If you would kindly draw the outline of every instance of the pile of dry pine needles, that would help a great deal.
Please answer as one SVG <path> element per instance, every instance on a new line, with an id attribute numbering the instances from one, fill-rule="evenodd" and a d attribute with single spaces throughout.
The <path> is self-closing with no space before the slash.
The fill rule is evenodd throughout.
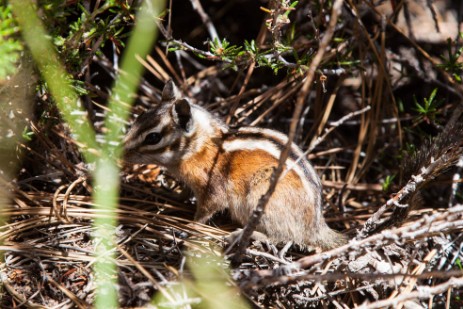
<path id="1" fill-rule="evenodd" d="M 264 74 L 253 64 L 237 72 L 224 69 L 221 63 L 201 67 L 189 75 L 181 63 L 189 61 L 185 51 L 190 51 L 183 41 L 177 40 L 184 48 L 172 58 L 160 44 L 151 58 L 140 59 L 159 83 L 154 87 L 144 80 L 134 115 L 158 103 L 162 83 L 173 77 L 185 94 L 234 126 L 250 125 L 276 128 L 287 133 L 293 110 L 308 77 L 313 79 L 295 137 L 295 142 L 303 148 L 321 176 L 324 186 L 325 216 L 331 226 L 348 234 L 352 239 L 348 245 L 325 252 L 306 252 L 293 247 L 277 247 L 268 243 L 253 243 L 246 251 L 246 258 L 238 265 L 213 265 L 217 271 L 231 274 L 227 284 L 237 287 L 242 295 L 252 306 L 282 308 L 333 307 L 342 308 L 385 308 L 462 307 L 463 277 L 461 259 L 462 248 L 463 208 L 457 176 L 462 172 L 462 87 L 451 80 L 448 73 L 436 66 L 436 59 L 419 46 L 419 38 L 413 38 L 389 18 L 387 30 L 400 38 L 403 49 L 393 49 L 385 39 L 385 28 L 368 26 L 359 14 L 359 5 L 346 1 L 340 14 L 345 28 L 326 26 L 325 32 L 340 36 L 351 30 L 352 39 L 336 45 L 330 39 L 310 77 L 302 74 L 275 75 L 269 88 Z M 1 251 L 5 253 L 0 272 L 3 284 L 1 307 L 85 308 L 92 304 L 95 289 L 92 266 L 95 261 L 92 220 L 108 214 L 94 208 L 91 198 L 92 184 L 81 156 L 66 126 L 45 97 L 40 97 L 41 111 L 48 113 L 49 122 L 31 121 L 34 140 L 19 145 L 17 151 L 25 157 L 14 181 L 1 183 L 11 196 L 10 206 L 1 209 L 0 214 L 6 221 L 0 228 Z M 158 293 L 179 306 L 188 307 L 192 302 L 170 287 L 192 275 L 186 260 L 190 256 L 221 256 L 226 246 L 223 238 L 237 228 L 225 213 L 217 215 L 207 226 L 192 222 L 195 205 L 189 191 L 156 166 L 125 167 L 121 174 L 122 184 L 117 218 L 118 222 L 116 255 L 119 301 L 122 307 L 144 306 Z M 439 91 L 446 91 L 446 102 L 439 107 L 439 126 L 413 116 L 412 107 L 399 112 L 397 98 L 413 90 L 419 95 L 432 88 L 429 84 L 439 85 Z M 327 63 L 338 55 L 352 54 L 366 67 L 345 73 L 315 70 L 320 63 Z M 95 55 L 92 61 L 110 76 L 114 76 L 114 65 L 103 55 Z M 419 91 L 409 76 L 425 76 L 425 69 L 434 72 L 434 79 Z M 89 111 L 97 129 L 102 125 L 98 113 L 104 109 L 97 98 Z M 412 134 L 410 129 L 420 126 L 434 135 L 432 142 Z M 405 143 L 415 143 L 418 152 L 407 160 L 401 157 Z M 270 42 L 276 35 L 263 26 L 259 37 L 262 42 Z M 408 212 L 407 206 L 419 190 L 420 207 Z M 319 41 L 306 41 L 301 35 L 299 42 L 301 49 L 315 48 Z M 413 57 L 397 61 L 397 56 L 415 55 L 423 65 L 412 66 Z M 169 43 L 173 41 L 168 23 L 162 33 Z M 393 174 L 398 176 L 389 188 L 384 186 Z M 394 222 L 379 222 L 396 215 Z M 373 15 L 379 8 L 369 3 Z M 295 22 L 301 22 L 305 15 L 298 15 Z M 302 0 L 303 8 L 314 7 Z M 206 13 L 195 6 L 202 18 Z M 89 83 L 88 88 L 97 92 L 93 85 Z M 394 66 L 402 65 L 399 73 Z"/>

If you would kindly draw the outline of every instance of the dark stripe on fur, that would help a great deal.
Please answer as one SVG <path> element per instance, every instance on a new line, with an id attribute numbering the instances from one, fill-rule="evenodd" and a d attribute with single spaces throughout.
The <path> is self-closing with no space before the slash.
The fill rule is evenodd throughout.
<path id="1" fill-rule="evenodd" d="M 245 140 L 250 139 L 266 141 L 270 141 L 280 152 L 283 151 L 286 146 L 286 142 L 269 135 L 267 135 L 261 132 L 247 132 L 233 131 L 224 135 L 224 139 L 230 141 L 241 139 Z M 302 169 L 304 174 L 315 187 L 318 188 L 321 186 L 313 180 L 312 175 L 307 167 L 305 158 L 301 158 L 297 163 Z M 299 154 L 292 148 L 295 147 L 294 143 L 291 150 L 289 154 L 289 158 L 295 162 L 300 158 Z"/>
<path id="2" fill-rule="evenodd" d="M 137 136 L 141 135 L 145 132 L 155 127 L 159 124 L 160 120 L 160 117 L 155 116 L 157 114 L 155 110 L 151 110 L 143 113 L 137 118 L 136 122 L 139 126 L 140 127 L 136 128 L 136 132 Z"/>

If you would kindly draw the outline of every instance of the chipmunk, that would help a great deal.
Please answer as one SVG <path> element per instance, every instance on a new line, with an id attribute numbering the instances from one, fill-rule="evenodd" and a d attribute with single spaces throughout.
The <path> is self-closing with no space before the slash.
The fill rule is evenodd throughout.
<path id="1" fill-rule="evenodd" d="M 243 127 L 237 130 L 233 130 L 205 109 L 183 98 L 173 82 L 169 80 L 162 91 L 162 101 L 158 106 L 140 115 L 133 124 L 125 139 L 125 161 L 129 163 L 148 164 L 156 163 L 167 169 L 172 175 L 186 184 L 193 192 L 197 200 L 197 208 L 194 220 L 204 224 L 217 212 L 229 209 L 232 219 L 244 226 L 248 221 L 261 196 L 267 192 L 273 170 L 278 164 L 280 153 L 287 143 L 287 136 L 274 130 L 252 127 Z M 326 250 L 345 244 L 347 240 L 345 236 L 328 227 L 322 214 L 322 188 L 320 179 L 312 166 L 305 158 L 300 148 L 293 144 L 286 166 L 289 171 L 279 181 L 257 229 L 273 243 L 286 243 L 290 241 L 303 247 L 311 246 Z"/>

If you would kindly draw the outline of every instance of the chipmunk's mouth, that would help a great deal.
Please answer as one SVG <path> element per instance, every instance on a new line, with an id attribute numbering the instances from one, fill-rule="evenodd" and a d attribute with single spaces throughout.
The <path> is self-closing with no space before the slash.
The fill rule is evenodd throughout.
<path id="1" fill-rule="evenodd" d="M 122 160 L 125 164 L 140 164 L 143 162 L 140 162 L 142 158 L 141 154 L 137 151 L 133 150 L 125 150 L 123 155 Z"/>
<path id="2" fill-rule="evenodd" d="M 135 150 L 132 150 L 128 149 L 130 150 L 125 150 L 122 160 L 125 164 L 160 164 L 159 160 L 157 160 L 155 155 L 152 155 Z"/>

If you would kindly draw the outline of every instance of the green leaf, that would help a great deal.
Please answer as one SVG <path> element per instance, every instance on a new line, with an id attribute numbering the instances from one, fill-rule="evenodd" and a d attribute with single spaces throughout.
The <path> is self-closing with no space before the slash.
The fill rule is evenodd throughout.
<path id="1" fill-rule="evenodd" d="M 395 175 L 387 175 L 382 185 L 382 190 L 385 192 L 389 191 L 391 187 L 393 181 L 395 177 Z"/>
<path id="2" fill-rule="evenodd" d="M 5 79 L 9 75 L 16 73 L 16 66 L 19 59 L 21 55 L 23 48 L 22 44 L 15 36 L 19 29 L 16 25 L 14 21 L 10 6 L 9 5 L 5 7 L 0 7 L 0 15 L 1 19 L 0 24 L 0 80 Z"/>
<path id="3" fill-rule="evenodd" d="M 34 132 L 30 130 L 31 129 L 27 126 L 25 127 L 24 128 L 24 129 L 22 133 L 22 138 L 26 141 L 31 141 L 33 136 L 34 136 Z"/>

